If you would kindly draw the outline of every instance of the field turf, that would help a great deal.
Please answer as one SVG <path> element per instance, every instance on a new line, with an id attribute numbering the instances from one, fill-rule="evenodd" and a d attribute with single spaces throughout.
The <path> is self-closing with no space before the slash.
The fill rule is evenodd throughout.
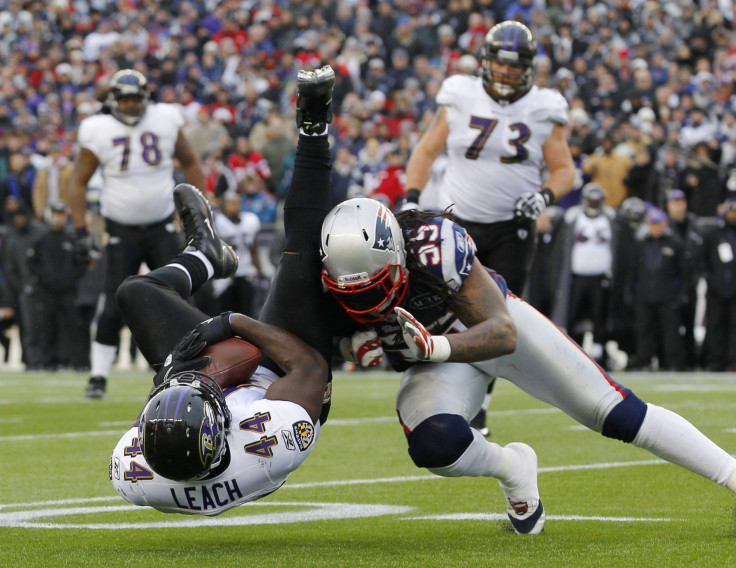
<path id="1" fill-rule="evenodd" d="M 308 567 L 611 567 L 618 568 L 736 566 L 735 497 L 729 491 L 678 467 L 661 462 L 645 451 L 593 434 L 562 413 L 535 400 L 504 381 L 499 381 L 488 418 L 494 442 L 526 441 L 537 450 L 540 465 L 539 484 L 548 519 L 543 535 L 520 537 L 509 530 L 501 492 L 495 480 L 478 478 L 442 479 L 412 466 L 393 405 L 399 376 L 379 371 L 336 375 L 332 413 L 310 458 L 279 491 L 264 499 L 214 518 L 162 514 L 153 510 L 130 506 L 116 495 L 108 480 L 108 459 L 113 446 L 139 410 L 149 389 L 149 373 L 118 373 L 111 378 L 107 399 L 92 402 L 82 397 L 87 376 L 70 373 L 5 373 L 0 376 L 0 567 L 225 567 L 229 566 Z M 736 453 L 736 376 L 729 374 L 660 374 L 617 374 L 614 378 L 633 388 L 640 397 L 678 411 L 728 451 Z"/>

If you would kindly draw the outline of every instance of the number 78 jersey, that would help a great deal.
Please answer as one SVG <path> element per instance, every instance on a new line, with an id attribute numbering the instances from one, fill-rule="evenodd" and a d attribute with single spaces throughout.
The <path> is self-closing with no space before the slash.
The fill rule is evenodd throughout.
<path id="1" fill-rule="evenodd" d="M 444 208 L 453 204 L 453 213 L 464 220 L 487 223 L 512 219 L 514 203 L 522 193 L 541 190 L 544 165 L 543 147 L 555 125 L 566 125 L 568 104 L 559 92 L 534 86 L 526 95 L 511 103 L 497 102 L 485 92 L 481 78 L 455 74 L 445 80 L 437 97 L 437 102 L 445 108 L 449 133 L 447 140 L 448 165 L 439 193 L 439 206 Z"/>
<path id="2" fill-rule="evenodd" d="M 125 225 L 151 224 L 165 219 L 174 212 L 173 190 L 174 186 L 174 167 L 173 158 L 180 128 L 184 125 L 184 117 L 176 106 L 163 103 L 149 104 L 142 119 L 133 126 L 126 125 L 109 114 L 92 115 L 81 122 L 78 132 L 78 141 L 81 147 L 87 149 L 97 157 L 104 180 L 104 186 L 101 196 L 101 209 L 103 216 Z"/>

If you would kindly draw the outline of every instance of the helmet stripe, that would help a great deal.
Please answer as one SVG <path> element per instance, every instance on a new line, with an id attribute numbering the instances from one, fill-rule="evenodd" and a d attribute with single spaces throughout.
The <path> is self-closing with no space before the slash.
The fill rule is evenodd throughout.
<path id="1" fill-rule="evenodd" d="M 169 389 L 169 392 L 168 392 L 164 402 L 164 409 L 163 418 L 166 419 L 167 412 L 169 404 L 170 399 L 173 391 L 173 389 Z"/>
<path id="2" fill-rule="evenodd" d="M 186 389 L 180 389 L 180 391 L 179 398 L 177 402 L 175 411 L 174 416 L 175 417 L 179 416 L 179 409 L 181 405 L 183 399 L 187 393 Z"/>
<path id="3" fill-rule="evenodd" d="M 510 41 L 510 37 L 512 30 L 513 26 L 508 25 L 506 31 L 506 35 L 505 35 L 502 49 L 507 49 L 509 48 L 508 44 Z"/>
<path id="4" fill-rule="evenodd" d="M 520 26 L 513 26 L 514 32 L 513 42 L 512 47 L 512 51 L 516 51 L 517 49 L 518 40 L 520 31 Z"/>

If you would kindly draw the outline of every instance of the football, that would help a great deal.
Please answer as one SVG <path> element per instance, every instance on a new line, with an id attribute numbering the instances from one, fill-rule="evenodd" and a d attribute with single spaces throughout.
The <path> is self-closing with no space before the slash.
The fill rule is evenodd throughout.
<path id="1" fill-rule="evenodd" d="M 256 346 L 238 337 L 232 337 L 206 348 L 202 354 L 210 357 L 210 362 L 200 371 L 213 377 L 223 389 L 246 383 L 255 371 L 261 360 L 261 352 Z"/>

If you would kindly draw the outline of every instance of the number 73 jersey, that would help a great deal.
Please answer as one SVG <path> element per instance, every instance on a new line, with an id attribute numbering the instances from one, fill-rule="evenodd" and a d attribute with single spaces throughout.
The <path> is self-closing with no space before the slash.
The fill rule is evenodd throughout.
<path id="1" fill-rule="evenodd" d="M 453 213 L 464 220 L 487 223 L 513 219 L 513 204 L 522 193 L 541 190 L 544 165 L 543 147 L 555 125 L 568 124 L 568 103 L 558 91 L 534 86 L 526 95 L 511 103 L 495 101 L 485 92 L 481 78 L 455 74 L 445 80 L 437 97 L 437 102 L 445 108 L 448 127 L 447 150 L 449 161 L 439 192 L 439 206 L 444 208 L 453 204 Z"/>
<path id="2" fill-rule="evenodd" d="M 319 433 L 319 424 L 313 424 L 307 413 L 301 406 L 288 401 L 268 400 L 264 398 L 265 388 L 243 386 L 225 390 L 227 404 L 232 414 L 232 422 L 226 436 L 227 447 L 226 467 L 211 477 L 196 481 L 174 481 L 156 474 L 150 467 L 141 453 L 136 426 L 125 433 L 113 451 L 110 462 L 110 479 L 114 487 L 123 498 L 136 505 L 152 507 L 163 512 L 214 516 L 239 505 L 265 496 L 278 489 L 311 452 Z"/>

